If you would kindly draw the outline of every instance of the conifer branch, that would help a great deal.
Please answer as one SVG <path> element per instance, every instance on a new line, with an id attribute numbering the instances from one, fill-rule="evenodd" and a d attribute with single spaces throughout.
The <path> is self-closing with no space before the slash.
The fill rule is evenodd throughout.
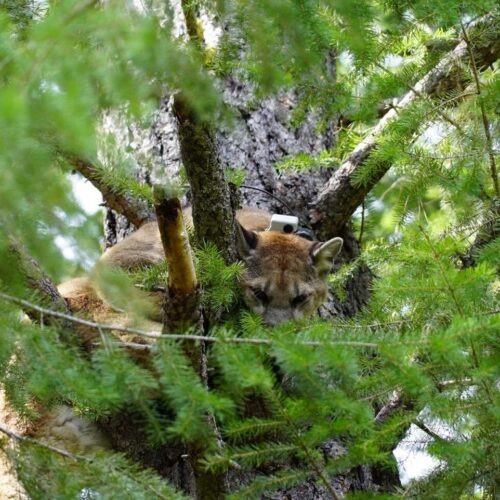
<path id="1" fill-rule="evenodd" d="M 10 255 L 16 261 L 16 268 L 20 271 L 25 285 L 37 295 L 43 304 L 48 306 L 64 315 L 69 315 L 70 311 L 66 302 L 59 293 L 56 286 L 48 276 L 44 273 L 39 264 L 26 250 L 19 242 L 11 238 L 9 244 Z M 39 321 L 43 325 L 43 311 L 39 311 L 41 315 L 33 315 L 32 313 L 35 309 L 32 308 L 28 310 L 28 315 L 33 321 Z M 70 325 L 66 322 L 62 326 L 67 329 Z"/>
<path id="2" fill-rule="evenodd" d="M 72 454 L 67 451 L 53 446 L 38 440 L 25 436 L 23 436 L 1 425 L 0 426 L 0 432 L 6 435 L 11 439 L 21 442 L 26 442 L 46 449 L 67 458 L 74 460 L 89 462 L 93 461 L 88 457 L 77 455 Z"/>
<path id="3" fill-rule="evenodd" d="M 184 334 L 180 335 L 172 334 L 163 334 L 154 338 L 169 338 L 173 340 L 189 340 L 202 341 L 210 343 L 248 344 L 253 345 L 266 345 L 271 346 L 276 343 L 271 340 L 251 338 L 229 337 L 214 337 L 199 335 Z M 374 343 L 351 341 L 327 341 L 323 342 L 317 341 L 294 341 L 292 345 L 297 345 L 314 347 L 318 347 L 330 345 L 361 348 L 369 348 L 378 349 L 379 345 Z M 148 344 L 141 344 L 130 342 L 120 342 L 118 345 L 125 347 L 135 348 L 139 350 L 154 350 L 156 346 Z M 127 333 L 134 333 L 140 336 L 137 330 L 132 330 Z M 121 331 L 126 331 L 125 326 Z"/>
<path id="4" fill-rule="evenodd" d="M 454 303 L 457 310 L 459 316 L 464 316 L 464 312 L 459 300 L 456 295 L 455 290 L 448 278 L 447 274 L 441 262 L 441 257 L 436 249 L 433 244 L 430 238 L 424 229 L 423 226 L 419 225 L 419 228 L 425 239 L 433 255 L 438 266 L 451 298 Z"/>
<path id="5" fill-rule="evenodd" d="M 37 446 L 72 460 L 91 464 L 95 461 L 90 457 L 81 455 L 77 455 L 39 440 L 26 436 L 21 435 L 5 427 L 0 424 L 0 431 L 11 439 L 19 442 L 23 442 Z M 127 474 L 132 480 L 140 484 L 142 483 L 146 488 L 151 490 L 156 496 L 156 498 L 161 498 L 167 500 L 171 498 L 160 493 L 149 484 L 145 483 L 139 478 L 133 476 L 124 469 L 111 464 L 110 469 L 118 472 Z"/>
<path id="6" fill-rule="evenodd" d="M 91 161 L 73 154 L 59 150 L 60 154 L 69 164 L 89 181 L 100 191 L 107 206 L 125 217 L 131 223 L 137 227 L 153 219 L 151 210 L 147 203 L 130 194 L 121 192 L 105 181 L 100 171 Z"/>
<path id="7" fill-rule="evenodd" d="M 425 423 L 418 419 L 413 419 L 412 423 L 424 432 L 435 440 L 439 442 L 445 442 L 448 441 L 444 438 L 440 436 L 430 429 Z"/>
<path id="8" fill-rule="evenodd" d="M 500 193 L 493 144 L 490 129 L 490 124 L 487 115 L 482 95 L 478 69 L 476 64 L 476 60 L 472 49 L 472 45 L 466 29 L 462 21 L 461 25 L 464 41 L 465 41 L 470 61 L 480 108 L 481 112 L 483 127 L 486 139 L 488 154 L 489 157 L 491 174 L 496 196 L 498 198 L 500 198 Z"/>
<path id="9" fill-rule="evenodd" d="M 442 106 L 433 106 L 432 111 L 434 112 L 444 120 L 455 128 L 463 135 L 465 135 L 464 131 L 460 124 L 440 109 Z M 423 94 L 419 89 L 398 77 L 398 80 L 404 84 L 407 88 L 420 98 L 426 100 L 430 98 L 430 94 Z M 394 77 L 394 74 L 386 68 L 380 63 L 376 62 L 375 66 Z M 393 108 L 398 112 L 398 104 Z"/>
<path id="10" fill-rule="evenodd" d="M 67 320 L 74 323 L 97 329 L 106 330 L 110 331 L 111 330 L 134 334 L 148 338 L 157 339 L 161 337 L 161 335 L 138 329 L 125 327 L 119 325 L 103 324 L 77 317 L 57 311 L 42 307 L 29 301 L 0 292 L 0 298 L 7 301 L 18 304 L 24 308 L 36 311 L 45 315 Z M 177 335 L 173 338 L 182 337 L 181 335 Z"/>
<path id="11" fill-rule="evenodd" d="M 307 444 L 302 437 L 299 431 L 292 420 L 288 418 L 288 416 L 283 413 L 284 418 L 288 421 L 288 424 L 292 430 L 293 433 L 309 464 L 323 484 L 334 500 L 340 500 L 344 497 L 336 491 L 332 485 L 329 479 L 325 474 L 324 467 L 320 464 L 318 462 L 311 452 Z"/>
<path id="12" fill-rule="evenodd" d="M 419 227 L 435 258 L 446 286 L 455 305 L 459 316 L 464 317 L 464 311 L 456 295 L 455 290 L 451 284 L 444 268 L 441 262 L 440 256 L 422 226 Z M 473 364 L 476 369 L 479 369 L 480 365 L 480 361 L 476 346 L 472 338 L 469 336 L 469 342 L 471 350 Z M 481 380 L 481 383 L 489 399 L 491 404 L 494 404 L 494 400 L 489 387 L 485 380 Z"/>
<path id="13" fill-rule="evenodd" d="M 274 341 L 266 339 L 234 337 L 215 337 L 203 335 L 196 335 L 187 333 L 175 334 L 161 334 L 153 333 L 140 329 L 118 325 L 99 323 L 49 309 L 40 306 L 31 302 L 0 292 L 0 298 L 7 301 L 18 304 L 23 307 L 37 311 L 48 316 L 58 317 L 79 324 L 89 327 L 106 331 L 115 331 L 132 334 L 155 340 L 166 338 L 173 340 L 200 341 L 210 342 L 263 345 L 274 345 Z M 314 347 L 326 345 L 338 345 L 350 347 L 369 348 L 378 349 L 379 345 L 375 343 L 352 341 L 294 341 L 294 344 Z M 154 346 L 122 342 L 120 345 L 145 349 L 150 349 Z"/>
<path id="14" fill-rule="evenodd" d="M 383 176 L 391 166 L 388 162 L 380 163 L 369 180 L 361 185 L 356 184 L 354 180 L 363 167 L 365 162 L 377 147 L 380 140 L 390 124 L 396 120 L 400 112 L 406 109 L 422 96 L 430 96 L 437 92 L 444 82 L 453 81 L 451 70 L 458 61 L 462 61 L 468 56 L 466 40 L 462 40 L 453 50 L 443 57 L 438 64 L 414 85 L 412 89 L 399 99 L 397 105 L 386 113 L 365 139 L 360 142 L 348 158 L 334 173 L 325 187 L 310 205 L 310 217 L 313 228 L 320 239 L 325 239 L 339 233 L 368 193 Z M 489 61 L 498 59 L 500 47 L 495 40 L 488 40 L 486 44 L 478 49 L 486 54 Z M 497 18 L 494 14 L 489 14 L 476 21 L 473 25 L 479 27 L 494 24 Z"/>

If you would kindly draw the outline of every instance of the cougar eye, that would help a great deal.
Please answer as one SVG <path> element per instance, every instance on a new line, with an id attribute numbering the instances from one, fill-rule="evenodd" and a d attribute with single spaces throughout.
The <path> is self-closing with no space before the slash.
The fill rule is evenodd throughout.
<path id="1" fill-rule="evenodd" d="M 269 298 L 267 294 L 262 290 L 258 288 L 251 288 L 251 290 L 257 300 L 259 300 L 263 305 L 267 305 L 269 302 Z"/>
<path id="2" fill-rule="evenodd" d="M 301 294 L 302 295 L 297 295 L 296 297 L 292 299 L 291 304 L 292 307 L 296 307 L 306 301 L 308 297 L 307 295 Z"/>

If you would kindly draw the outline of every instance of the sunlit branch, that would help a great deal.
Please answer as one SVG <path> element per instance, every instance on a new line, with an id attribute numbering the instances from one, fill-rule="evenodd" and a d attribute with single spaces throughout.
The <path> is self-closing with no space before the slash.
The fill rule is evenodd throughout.
<path id="1" fill-rule="evenodd" d="M 398 101 L 396 105 L 383 116 L 365 139 L 360 142 L 347 159 L 334 173 L 325 187 L 311 204 L 310 216 L 313 227 L 320 238 L 325 239 L 339 233 L 368 193 L 391 167 L 389 162 L 381 163 L 368 181 L 362 184 L 355 184 L 354 180 L 370 156 L 377 147 L 380 140 L 390 124 L 396 121 L 401 111 L 407 109 L 417 100 L 433 94 L 447 81 L 454 82 L 452 69 L 461 61 L 465 60 L 468 56 L 466 40 L 462 40 L 455 48 L 442 58 L 440 62 L 420 80 Z M 481 50 L 488 53 L 489 58 L 497 59 L 500 51 L 500 47 L 496 44 L 496 40 L 491 40 Z M 474 25 L 478 27 L 489 25 L 497 20 L 493 14 L 481 17 Z"/>

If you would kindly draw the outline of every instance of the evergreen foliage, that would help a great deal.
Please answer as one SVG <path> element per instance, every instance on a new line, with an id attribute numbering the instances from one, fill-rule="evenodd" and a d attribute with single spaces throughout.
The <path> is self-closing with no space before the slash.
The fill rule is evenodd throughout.
<path id="1" fill-rule="evenodd" d="M 354 318 L 329 320 L 309 319 L 271 328 L 241 308 L 237 283 L 243 265 L 227 266 L 211 245 L 196 249 L 197 275 L 204 291 L 203 304 L 212 317 L 223 317 L 212 329 L 208 352 L 211 386 L 205 387 L 179 342 L 161 338 L 152 349 L 148 363 L 139 362 L 102 330 L 100 346 L 88 352 L 63 340 L 61 329 L 44 321 L 24 323 L 19 305 L 0 299 L 0 381 L 14 409 L 32 421 L 44 409 L 64 402 L 93 421 L 126 410 L 135 413 L 150 446 L 159 448 L 173 441 L 203 446 L 203 466 L 210 471 L 249 470 L 251 478 L 228 498 L 252 498 L 315 477 L 331 493 L 330 479 L 363 464 L 395 468 L 391 452 L 412 423 L 423 424 L 433 440 L 427 450 L 443 465 L 428 477 L 386 495 L 425 498 L 496 498 L 500 484 L 499 299 L 498 181 L 492 168 L 498 151 L 498 124 L 494 120 L 500 94 L 498 61 L 475 76 L 472 64 L 463 64 L 461 83 L 433 98 L 420 97 L 388 127 L 354 182 L 368 184 L 382 164 L 392 167 L 364 201 L 363 229 L 358 212 L 353 219 L 355 229 L 363 233 L 361 256 L 331 276 L 332 291 L 342 297 L 344 282 L 357 266 L 368 265 L 375 275 L 369 305 Z M 34 11 L 33 2 L 3 2 L 0 7 L 0 292 L 43 304 L 42 298 L 30 290 L 10 248 L 14 240 L 26 248 L 56 283 L 75 270 L 54 243 L 56 236 L 72 235 L 84 256 L 96 255 L 97 219 L 84 217 L 72 194 L 64 152 L 93 160 L 101 180 L 116 192 L 151 202 L 152 193 L 125 174 L 126 167 L 98 163 L 99 129 L 103 113 L 118 109 L 129 120 L 148 121 L 165 89 L 180 91 L 201 119 L 230 126 L 232 111 L 223 102 L 216 79 L 233 72 L 255 84 L 255 100 L 286 88 L 298 88 L 301 104 L 293 119 L 299 126 L 307 109 L 314 108 L 324 126 L 340 113 L 347 124 L 335 148 L 312 158 L 301 154 L 276 166 L 282 171 L 338 166 L 376 125 L 380 105 L 408 92 L 463 36 L 461 24 L 488 14 L 493 18 L 489 29 L 469 29 L 472 46 L 498 35 L 499 8 L 493 0 L 460 1 L 456 0 L 271 1 L 192 1 L 194 6 L 218 13 L 218 21 L 232 23 L 208 58 L 197 44 L 174 38 L 171 7 L 148 6 L 143 13 L 122 2 L 48 2 Z M 28 494 L 34 498 L 184 498 L 163 477 L 111 451 L 88 457 L 64 458 L 38 444 L 22 441 L 12 458 Z M 165 282 L 165 265 L 109 280 L 123 302 L 131 303 L 133 283 L 150 289 Z M 407 403 L 380 423 L 375 415 L 397 395 Z M 206 415 L 214 415 L 226 446 L 221 448 Z M 450 432 L 442 436 L 428 428 L 438 419 Z M 464 266 L 462 258 L 472 250 L 474 266 Z M 336 55 L 337 79 L 326 61 Z M 332 438 L 341 443 L 339 452 L 328 451 Z"/>

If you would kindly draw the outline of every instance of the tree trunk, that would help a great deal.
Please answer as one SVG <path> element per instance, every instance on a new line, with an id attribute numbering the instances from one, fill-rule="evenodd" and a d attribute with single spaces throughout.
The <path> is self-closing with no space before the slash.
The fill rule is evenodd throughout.
<path id="1" fill-rule="evenodd" d="M 246 173 L 245 185 L 263 189 L 278 197 L 300 216 L 302 225 L 308 225 L 308 202 L 316 197 L 331 175 L 331 171 L 323 169 L 303 174 L 278 174 L 273 167 L 282 158 L 300 153 L 315 154 L 333 146 L 335 128 L 333 124 L 322 134 L 318 134 L 314 115 L 310 115 L 297 130 L 289 121 L 298 101 L 297 93 L 289 92 L 268 98 L 255 108 L 251 88 L 234 78 L 224 81 L 224 99 L 239 112 L 231 130 L 219 129 L 213 137 L 205 130 L 194 130 L 182 109 L 172 110 L 172 100 L 166 99 L 158 112 L 148 140 L 143 146 L 157 155 L 152 162 L 156 167 L 146 175 L 144 170 L 137 176 L 158 183 L 179 171 L 181 158 L 191 155 L 193 164 L 185 167 L 193 170 L 206 165 L 206 155 L 215 158 L 226 168 L 243 167 Z M 355 271 L 346 285 L 347 298 L 340 300 L 331 293 L 328 303 L 320 308 L 320 315 L 325 318 L 336 316 L 351 316 L 360 310 L 367 301 L 369 292 L 370 271 L 364 266 Z M 165 459 L 160 461 L 153 450 L 145 450 L 140 461 L 145 465 L 151 466 L 189 493 L 194 494 L 193 469 L 178 451 L 177 460 L 163 450 L 157 450 Z M 341 492 L 352 490 L 372 490 L 377 489 L 369 468 L 362 473 L 357 469 L 341 477 L 332 478 L 332 487 Z M 327 493 L 318 481 L 311 479 L 296 487 L 275 493 L 268 498 L 282 498 L 285 494 L 292 498 L 323 499 Z M 243 203 L 279 213 L 288 213 L 288 209 L 273 198 L 259 191 L 244 188 L 240 191 Z M 359 256 L 359 247 L 355 238 L 345 226 L 340 233 L 345 242 L 343 252 L 337 266 Z M 119 449 L 125 450 L 119 433 L 121 425 L 127 425 L 127 431 L 136 434 L 120 415 L 118 423 L 113 419 L 106 423 L 107 430 L 112 432 Z M 108 209 L 107 222 L 107 234 L 121 228 L 125 233 L 128 227 Z M 233 471 L 229 476 L 232 489 L 252 479 L 253 474 Z M 141 440 L 139 435 L 126 454 L 137 457 Z M 327 445 L 332 453 L 341 448 L 340 444 L 333 441 Z M 198 241 L 207 239 L 207 235 L 196 237 Z M 161 171 L 160 164 L 167 171 L 167 175 Z M 201 145 L 204 151 L 193 150 Z M 199 196 L 203 186 L 197 186 Z M 223 222 L 213 225 L 216 230 Z M 151 149 L 151 140 L 156 145 Z"/>
<path id="2" fill-rule="evenodd" d="M 225 179 L 223 167 L 219 160 L 215 135 L 212 125 L 200 121 L 195 115 L 189 105 L 181 95 L 175 95 L 173 107 L 178 124 L 178 130 L 182 160 L 190 184 L 192 200 L 192 211 L 196 243 L 199 247 L 208 242 L 213 243 L 227 262 L 231 263 L 237 260 L 236 251 L 234 213 L 232 206 L 229 187 Z"/>

